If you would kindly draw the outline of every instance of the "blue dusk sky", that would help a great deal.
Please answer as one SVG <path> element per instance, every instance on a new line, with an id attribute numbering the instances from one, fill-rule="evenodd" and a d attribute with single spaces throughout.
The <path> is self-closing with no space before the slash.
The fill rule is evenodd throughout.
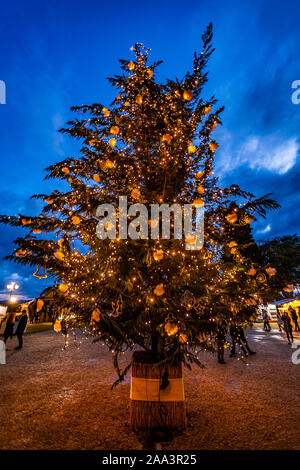
<path id="1" fill-rule="evenodd" d="M 216 172 L 224 185 L 235 183 L 259 196 L 271 192 L 282 208 L 254 224 L 254 233 L 257 240 L 299 232 L 300 223 L 299 154 L 300 105 L 291 103 L 292 82 L 300 79 L 300 3 L 296 1 L 222 0 L 205 0 L 191 1 L 163 0 L 141 1 L 117 0 L 113 2 L 86 0 L 17 1 L 1 2 L 1 46 L 0 79 L 6 83 L 6 104 L 0 104 L 0 166 L 0 213 L 14 215 L 19 213 L 38 214 L 41 208 L 40 203 L 29 198 L 32 194 L 49 192 L 59 184 L 55 181 L 43 181 L 45 167 L 68 156 L 78 154 L 79 146 L 56 131 L 73 117 L 70 106 L 98 102 L 109 106 L 115 93 L 105 78 L 119 72 L 118 58 L 131 59 L 130 47 L 136 42 L 142 42 L 151 49 L 150 61 L 163 59 L 158 76 L 162 82 L 167 78 L 182 77 L 192 64 L 193 52 L 201 49 L 201 33 L 211 21 L 214 27 L 214 53 L 208 66 L 209 81 L 204 90 L 204 99 L 214 95 L 225 108 L 222 116 L 223 124 L 214 134 L 220 145 L 216 153 Z M 21 296 L 36 296 L 47 284 L 47 280 L 37 280 L 32 275 L 33 270 L 1 259 L 13 250 L 13 239 L 26 231 L 1 225 L 0 270 L 0 300 L 8 297 L 4 286 L 12 279 L 19 283 Z"/>

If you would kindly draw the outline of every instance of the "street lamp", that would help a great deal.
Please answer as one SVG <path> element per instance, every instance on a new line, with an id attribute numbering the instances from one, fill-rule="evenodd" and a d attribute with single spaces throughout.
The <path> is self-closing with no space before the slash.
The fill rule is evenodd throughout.
<path id="1" fill-rule="evenodd" d="M 10 303 L 16 301 L 16 297 L 13 296 L 13 291 L 18 289 L 19 287 L 19 285 L 15 282 L 11 281 L 10 284 L 7 285 L 7 289 L 10 291 L 9 300 Z"/>

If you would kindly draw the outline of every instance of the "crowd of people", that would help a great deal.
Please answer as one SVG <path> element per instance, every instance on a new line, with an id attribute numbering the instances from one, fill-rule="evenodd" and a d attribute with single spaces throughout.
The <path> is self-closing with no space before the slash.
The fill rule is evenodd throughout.
<path id="1" fill-rule="evenodd" d="M 276 307 L 277 313 L 277 319 L 276 319 L 279 331 L 285 333 L 289 344 L 294 342 L 293 331 L 298 332 L 300 331 L 298 315 L 295 309 L 290 305 L 287 310 L 285 310 L 281 313 L 278 307 Z M 231 338 L 230 353 L 230 357 L 235 357 L 237 353 L 237 348 L 246 357 L 257 353 L 251 349 L 248 343 L 246 335 L 243 327 L 239 325 L 229 326 L 229 334 Z M 221 325 L 217 328 L 216 335 L 217 351 L 218 363 L 225 364 L 224 353 L 226 344 L 227 328 Z M 272 330 L 270 323 L 272 319 L 265 308 L 262 312 L 263 330 L 267 332 Z"/>
<path id="2" fill-rule="evenodd" d="M 236 357 L 237 351 L 239 347 L 245 357 L 256 354 L 256 352 L 251 350 L 248 343 L 243 327 L 239 325 L 233 325 L 229 327 L 229 332 L 231 339 L 231 344 L 230 357 Z M 218 363 L 222 364 L 226 364 L 224 359 L 224 355 L 226 340 L 227 328 L 221 325 L 218 329 L 216 334 L 217 348 Z"/>
<path id="3" fill-rule="evenodd" d="M 284 332 L 286 335 L 288 340 L 288 344 L 290 344 L 294 341 L 293 332 L 299 332 L 300 328 L 298 322 L 298 315 L 295 309 L 290 305 L 287 310 L 285 310 L 281 313 L 278 307 L 276 307 L 277 312 L 277 316 L 276 320 L 280 332 Z M 270 332 L 271 330 L 270 321 L 271 319 L 267 311 L 268 310 L 263 310 L 263 316 L 262 314 L 264 325 L 263 327 L 265 331 Z M 294 330 L 292 329 L 294 325 Z"/>

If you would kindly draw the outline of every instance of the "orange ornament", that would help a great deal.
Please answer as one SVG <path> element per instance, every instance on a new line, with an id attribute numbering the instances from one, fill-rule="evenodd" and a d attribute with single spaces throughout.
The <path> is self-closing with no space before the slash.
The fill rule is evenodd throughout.
<path id="1" fill-rule="evenodd" d="M 196 151 L 196 147 L 192 144 L 194 143 L 190 142 L 188 148 L 188 152 L 191 153 L 195 153 Z"/>
<path id="2" fill-rule="evenodd" d="M 190 90 L 184 90 L 183 94 L 183 98 L 188 101 L 192 100 L 193 96 L 193 92 Z"/>
<path id="3" fill-rule="evenodd" d="M 169 134 L 164 134 L 162 138 L 162 141 L 166 141 L 169 145 L 170 144 L 173 138 L 173 136 Z"/>
<path id="4" fill-rule="evenodd" d="M 204 109 L 204 114 L 206 115 L 210 113 L 212 109 L 213 108 L 209 105 L 210 106 L 206 106 Z"/>
<path id="5" fill-rule="evenodd" d="M 237 220 L 237 215 L 234 213 L 230 214 L 229 214 L 225 216 L 226 219 L 229 223 L 234 224 Z"/>
<path id="6" fill-rule="evenodd" d="M 76 225 L 80 224 L 81 220 L 78 216 L 76 216 L 76 215 L 72 217 L 72 222 L 75 226 Z"/>
<path id="7" fill-rule="evenodd" d="M 170 336 L 175 335 L 178 331 L 178 325 L 177 327 L 176 323 L 169 322 L 165 324 L 164 328 L 166 333 Z"/>
<path id="8" fill-rule="evenodd" d="M 179 336 L 179 342 L 182 344 L 186 343 L 188 339 L 187 335 L 183 333 L 182 332 Z"/>
<path id="9" fill-rule="evenodd" d="M 64 256 L 63 252 L 59 251 L 57 251 L 54 253 L 54 257 L 59 260 L 62 261 L 63 261 L 64 257 Z"/>
<path id="10" fill-rule="evenodd" d="M 132 190 L 131 193 L 131 197 L 134 199 L 139 199 L 141 195 L 140 190 L 137 188 L 136 188 Z"/>
<path id="11" fill-rule="evenodd" d="M 162 258 L 163 260 L 164 254 L 163 250 L 156 250 L 153 254 L 154 259 L 157 261 L 161 260 Z"/>
<path id="12" fill-rule="evenodd" d="M 58 286 L 60 291 L 64 293 L 68 290 L 69 286 L 68 288 L 68 285 L 64 284 L 59 284 L 59 286 Z"/>
<path id="13" fill-rule="evenodd" d="M 211 151 L 215 151 L 219 146 L 217 142 L 212 142 L 209 146 L 211 150 Z"/>
<path id="14" fill-rule="evenodd" d="M 193 205 L 196 207 L 200 207 L 204 206 L 204 200 L 202 198 L 198 198 L 193 201 Z"/>
<path id="15" fill-rule="evenodd" d="M 162 283 L 161 283 L 157 285 L 154 290 L 154 294 L 157 296 L 162 296 L 165 292 L 164 287 Z"/>
<path id="16" fill-rule="evenodd" d="M 112 126 L 110 130 L 110 133 L 113 134 L 118 134 L 119 132 L 119 127 L 117 126 Z"/>
<path id="17" fill-rule="evenodd" d="M 103 113 L 105 117 L 106 117 L 110 115 L 110 112 L 107 108 L 103 107 L 102 110 Z"/>

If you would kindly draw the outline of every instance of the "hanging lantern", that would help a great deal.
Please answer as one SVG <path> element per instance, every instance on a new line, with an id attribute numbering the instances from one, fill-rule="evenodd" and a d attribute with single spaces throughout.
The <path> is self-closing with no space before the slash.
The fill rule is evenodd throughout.
<path id="1" fill-rule="evenodd" d="M 178 90 L 176 90 L 175 93 L 176 96 L 180 98 L 181 96 L 180 91 Z"/>
<path id="2" fill-rule="evenodd" d="M 110 115 L 110 112 L 107 108 L 103 107 L 102 110 L 103 113 L 105 117 L 106 117 Z"/>
<path id="3" fill-rule="evenodd" d="M 94 174 L 93 177 L 93 179 L 94 181 L 99 183 L 100 181 L 100 176 L 98 174 Z"/>
<path id="4" fill-rule="evenodd" d="M 276 269 L 271 267 L 267 268 L 265 270 L 270 277 L 275 275 L 276 273 Z"/>
<path id="5" fill-rule="evenodd" d="M 139 199 L 141 195 L 140 191 L 137 187 L 135 190 L 134 188 L 131 192 L 131 197 L 134 199 Z"/>
<path id="6" fill-rule="evenodd" d="M 112 134 L 116 134 L 115 135 L 119 133 L 119 127 L 117 126 L 112 126 L 110 129 L 110 133 Z"/>
<path id="7" fill-rule="evenodd" d="M 247 274 L 251 276 L 255 276 L 256 272 L 256 271 L 253 267 L 249 269 L 247 273 Z"/>
<path id="8" fill-rule="evenodd" d="M 200 194 L 203 194 L 205 190 L 200 184 L 197 188 L 197 192 Z"/>
<path id="9" fill-rule="evenodd" d="M 176 323 L 168 322 L 167 322 L 164 327 L 165 332 L 170 336 L 175 335 L 178 331 L 178 327 Z"/>
<path id="10" fill-rule="evenodd" d="M 109 141 L 109 144 L 112 148 L 116 146 L 116 139 L 115 138 L 111 138 Z"/>
<path id="11" fill-rule="evenodd" d="M 196 243 L 197 239 L 196 236 L 193 236 L 189 234 L 189 235 L 186 236 L 185 241 L 187 243 L 192 244 Z"/>
<path id="12" fill-rule="evenodd" d="M 208 106 L 206 106 L 203 111 L 205 115 L 209 114 L 211 112 L 212 108 L 210 105 Z"/>
<path id="13" fill-rule="evenodd" d="M 58 287 L 59 289 L 62 293 L 68 292 L 66 291 L 69 289 L 68 285 L 62 283 L 61 285 L 60 283 Z"/>
<path id="14" fill-rule="evenodd" d="M 143 101 L 143 99 L 141 95 L 139 93 L 136 97 L 136 100 L 135 100 L 137 104 L 141 105 Z"/>
<path id="15" fill-rule="evenodd" d="M 100 321 L 100 317 L 101 313 L 99 309 L 97 308 L 93 310 L 91 317 L 90 323 L 94 322 L 92 321 L 98 322 Z"/>
<path id="16" fill-rule="evenodd" d="M 211 151 L 215 151 L 219 146 L 220 145 L 216 142 L 211 142 L 213 143 L 209 144 L 209 146 L 211 150 Z"/>
<path id="17" fill-rule="evenodd" d="M 62 251 L 57 251 L 54 253 L 54 257 L 58 260 L 63 261 L 64 259 L 64 255 Z"/>
<path id="18" fill-rule="evenodd" d="M 156 250 L 153 254 L 153 256 L 156 261 L 160 261 L 162 258 L 163 260 L 164 254 L 163 250 Z"/>
<path id="19" fill-rule="evenodd" d="M 68 174 L 70 171 L 68 167 L 62 167 L 62 171 L 64 174 Z"/>
<path id="20" fill-rule="evenodd" d="M 188 101 L 192 100 L 193 96 L 193 92 L 190 90 L 184 90 L 183 94 L 183 98 Z"/>
<path id="21" fill-rule="evenodd" d="M 41 232 L 41 230 L 39 229 L 33 229 L 33 233 L 36 234 L 42 233 Z"/>
<path id="22" fill-rule="evenodd" d="M 162 283 L 161 283 L 157 285 L 154 290 L 154 294 L 157 296 L 162 296 L 165 292 L 164 287 Z"/>
<path id="23" fill-rule="evenodd" d="M 228 243 L 229 248 L 232 248 L 237 246 L 237 243 L 234 241 L 230 241 L 229 245 Z"/>
<path id="24" fill-rule="evenodd" d="M 76 216 L 76 215 L 72 217 L 72 222 L 75 226 L 76 225 L 80 224 L 81 220 L 78 216 Z"/>
<path id="25" fill-rule="evenodd" d="M 214 121 L 211 126 L 211 130 L 212 130 L 216 129 L 217 125 L 217 123 L 218 122 Z"/>
<path id="26" fill-rule="evenodd" d="M 166 141 L 169 145 L 170 144 L 173 138 L 173 136 L 169 134 L 164 134 L 162 138 L 162 141 Z"/>
<path id="27" fill-rule="evenodd" d="M 105 163 L 105 166 L 106 164 L 107 168 L 112 169 L 115 165 L 116 164 L 112 161 L 108 159 L 107 159 Z"/>
<path id="28" fill-rule="evenodd" d="M 130 105 L 130 104 L 127 100 L 124 104 L 125 107 L 129 107 Z"/>
<path id="29" fill-rule="evenodd" d="M 195 174 L 195 178 L 200 179 L 203 175 L 204 174 L 203 171 L 200 171 Z"/>
<path id="30" fill-rule="evenodd" d="M 188 339 L 187 335 L 183 333 L 180 333 L 179 336 L 179 342 L 182 344 L 186 343 Z"/>
<path id="31" fill-rule="evenodd" d="M 23 225 L 27 225 L 31 223 L 33 221 L 29 218 L 24 218 L 21 220 Z"/>
<path id="32" fill-rule="evenodd" d="M 44 201 L 45 202 L 48 204 L 52 204 L 53 202 L 53 198 L 52 200 L 49 196 L 48 198 L 45 198 Z"/>
<path id="33" fill-rule="evenodd" d="M 195 153 L 196 151 L 196 146 L 194 146 L 192 142 L 189 142 L 188 151 L 190 153 Z"/>
<path id="34" fill-rule="evenodd" d="M 95 146 L 97 142 L 97 140 L 95 139 L 91 139 L 89 142 L 89 143 L 91 146 Z"/>
<path id="35" fill-rule="evenodd" d="M 234 224 L 237 220 L 237 214 L 235 213 L 231 213 L 233 214 L 229 214 L 225 216 L 226 219 L 229 223 Z"/>
<path id="36" fill-rule="evenodd" d="M 148 78 L 151 79 L 153 75 L 153 70 L 151 69 L 150 68 L 147 72 Z"/>
<path id="37" fill-rule="evenodd" d="M 15 254 L 16 254 L 17 257 L 22 257 L 26 255 L 27 254 L 27 250 L 23 249 L 18 249 Z"/>
<path id="38" fill-rule="evenodd" d="M 196 207 L 200 207 L 204 206 L 204 200 L 202 198 L 198 198 L 193 201 L 193 205 Z"/>

